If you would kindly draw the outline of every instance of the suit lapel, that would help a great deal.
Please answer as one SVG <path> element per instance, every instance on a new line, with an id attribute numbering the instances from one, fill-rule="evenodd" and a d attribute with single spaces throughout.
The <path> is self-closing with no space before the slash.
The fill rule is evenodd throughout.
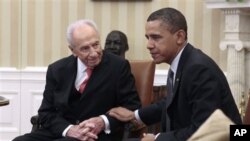
<path id="1" fill-rule="evenodd" d="M 187 45 L 184 49 L 181 55 L 178 65 L 175 77 L 175 78 L 174 82 L 175 80 L 173 91 L 173 96 L 168 98 L 170 98 L 169 100 L 167 97 L 166 102 L 166 107 L 167 111 L 168 109 L 171 105 L 173 101 L 173 100 L 177 94 L 179 87 L 179 85 L 181 81 L 182 75 L 182 71 L 185 66 L 186 62 L 186 60 L 187 60 L 190 53 L 192 49 L 192 46 L 189 44 L 187 44 Z M 168 112 L 166 112 L 166 131 L 170 131 L 171 123 L 171 119 L 168 114 Z"/>
<path id="2" fill-rule="evenodd" d="M 105 52 L 103 52 L 102 60 L 101 60 L 100 64 L 99 64 L 94 68 L 91 76 L 82 94 L 81 99 L 82 100 L 85 96 L 89 94 L 94 94 L 89 92 L 92 91 L 94 88 L 95 90 L 96 85 L 94 84 L 99 83 L 100 80 L 99 79 L 103 77 L 104 74 L 105 76 L 105 73 L 108 67 L 107 68 L 108 58 Z"/>
<path id="3" fill-rule="evenodd" d="M 77 70 L 77 58 L 73 56 L 72 57 L 71 56 L 65 66 L 64 70 L 62 70 L 65 75 L 64 74 L 64 79 L 63 83 L 64 83 L 62 87 L 65 88 L 63 92 L 64 93 L 64 97 L 63 99 L 67 101 L 68 104 L 69 97 L 71 93 L 72 95 L 72 88 L 76 87 L 75 86 L 74 83 L 75 85 L 75 81 Z"/>
<path id="4" fill-rule="evenodd" d="M 173 99 L 176 94 L 179 87 L 180 81 L 181 83 L 182 71 L 186 64 L 186 60 L 187 60 L 193 48 L 191 44 L 190 46 L 189 42 L 186 47 L 184 49 L 181 55 L 178 65 L 176 74 L 175 79 L 174 87 L 173 92 Z"/>

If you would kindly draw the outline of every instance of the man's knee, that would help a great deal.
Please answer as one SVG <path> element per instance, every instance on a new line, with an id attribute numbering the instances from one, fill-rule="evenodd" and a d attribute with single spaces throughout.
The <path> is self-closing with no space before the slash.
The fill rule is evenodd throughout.
<path id="1" fill-rule="evenodd" d="M 66 137 L 65 137 L 63 138 L 62 138 L 54 140 L 55 141 L 80 141 L 74 138 Z"/>
<path id="2" fill-rule="evenodd" d="M 130 138 L 125 141 L 140 141 L 140 139 L 138 138 Z"/>

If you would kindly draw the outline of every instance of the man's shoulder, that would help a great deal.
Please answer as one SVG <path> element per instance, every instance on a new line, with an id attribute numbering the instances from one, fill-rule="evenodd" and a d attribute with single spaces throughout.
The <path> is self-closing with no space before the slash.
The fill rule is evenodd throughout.
<path id="1" fill-rule="evenodd" d="M 127 61 L 127 60 L 121 57 L 108 52 L 104 52 L 104 54 L 103 61 L 107 63 L 109 62 L 109 64 L 118 64 L 116 65 L 122 64 Z"/>
<path id="2" fill-rule="evenodd" d="M 58 69 L 64 68 L 66 66 L 70 66 L 68 65 L 72 66 L 73 65 L 74 67 L 74 63 L 75 65 L 77 61 L 75 60 L 77 60 L 75 56 L 71 55 L 66 57 L 65 57 L 58 60 L 57 60 L 49 65 L 49 67 L 51 67 L 55 69 L 57 68 Z"/>
<path id="3" fill-rule="evenodd" d="M 182 61 L 188 62 L 189 65 L 187 66 L 191 66 L 191 64 L 196 65 L 202 65 L 206 66 L 210 65 L 214 65 L 216 64 L 213 59 L 201 50 L 198 48 L 196 48 L 190 44 L 188 44 L 188 45 L 184 51 L 183 50 L 183 54 Z"/>
<path id="4" fill-rule="evenodd" d="M 57 60 L 50 64 L 51 65 L 58 65 L 67 63 L 75 60 L 77 58 L 75 56 L 71 55 L 70 56 L 64 57 L 58 60 Z"/>

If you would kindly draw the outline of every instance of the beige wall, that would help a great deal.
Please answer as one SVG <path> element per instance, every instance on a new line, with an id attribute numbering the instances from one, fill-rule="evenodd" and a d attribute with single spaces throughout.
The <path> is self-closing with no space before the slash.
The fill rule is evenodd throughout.
<path id="1" fill-rule="evenodd" d="M 110 1 L 94 0 L 0 0 L 0 67 L 11 67 L 24 68 L 28 66 L 46 66 L 50 63 L 58 59 L 66 56 L 70 54 L 66 41 L 65 36 L 66 29 L 68 24 L 80 18 L 87 18 L 95 20 L 100 29 L 103 46 L 105 39 L 108 32 L 114 29 L 120 30 L 126 33 L 128 37 L 130 49 L 126 56 L 129 59 L 151 59 L 146 47 L 146 41 L 144 35 L 144 27 L 146 19 L 151 12 L 160 8 L 170 6 L 178 9 L 183 12 L 187 19 L 188 23 L 188 28 L 189 42 L 201 49 L 215 60 L 220 65 L 222 69 L 226 68 L 225 56 L 225 52 L 219 50 L 219 41 L 221 37 L 223 29 L 223 17 L 221 11 L 208 9 L 205 6 L 203 0 L 149 0 L 142 1 L 132 0 L 123 1 L 115 0 Z M 157 68 L 160 69 L 167 67 L 167 65 L 158 65 Z"/>

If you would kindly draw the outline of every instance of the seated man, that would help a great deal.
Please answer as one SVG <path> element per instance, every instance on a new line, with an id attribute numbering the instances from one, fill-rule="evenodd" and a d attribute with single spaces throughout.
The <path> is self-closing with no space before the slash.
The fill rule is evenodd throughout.
<path id="1" fill-rule="evenodd" d="M 150 125 L 159 122 L 161 123 L 161 132 L 156 134 L 146 134 L 142 140 L 143 141 L 186 141 L 216 109 L 220 109 L 226 116 L 236 124 L 240 124 L 242 123 L 240 115 L 226 78 L 223 72 L 215 62 L 208 56 L 188 42 L 187 22 L 183 14 L 175 8 L 162 8 L 150 14 L 145 25 L 145 35 L 147 39 L 147 48 L 149 51 L 156 64 L 165 63 L 170 65 L 167 81 L 167 96 L 159 102 L 150 105 L 139 109 L 135 111 L 128 110 L 122 107 L 115 108 L 110 111 L 110 115 L 122 121 L 136 121 L 145 123 L 146 125 Z"/>
<path id="2" fill-rule="evenodd" d="M 123 32 L 116 30 L 111 31 L 108 35 L 107 34 L 104 50 L 108 51 L 124 58 L 125 58 L 125 52 L 128 51 L 129 47 L 128 45 L 128 41 L 126 36 Z"/>
<path id="3" fill-rule="evenodd" d="M 109 53 L 103 52 L 100 43 L 100 36 L 97 28 L 94 22 L 90 20 L 79 20 L 69 25 L 67 32 L 67 39 L 69 44 L 69 48 L 73 54 L 57 61 L 49 65 L 47 70 L 45 90 L 44 90 L 42 103 L 38 111 L 41 128 L 33 132 L 15 138 L 13 141 L 86 141 L 117 141 L 122 139 L 122 128 L 124 124 L 118 120 L 106 114 L 111 108 L 118 106 L 122 106 L 132 110 L 140 107 L 140 100 L 136 91 L 134 78 L 131 72 L 129 62 L 122 58 Z"/>

